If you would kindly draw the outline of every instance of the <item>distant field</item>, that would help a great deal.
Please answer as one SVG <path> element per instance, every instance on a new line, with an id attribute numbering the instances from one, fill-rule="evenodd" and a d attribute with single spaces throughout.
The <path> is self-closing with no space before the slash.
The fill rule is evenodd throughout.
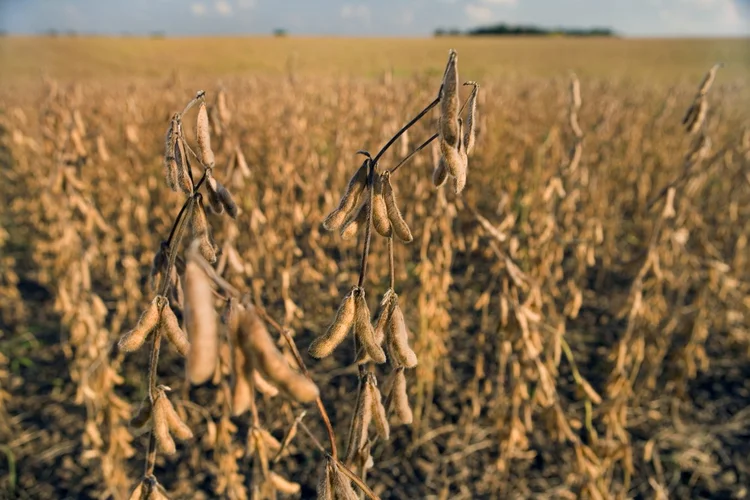
<path id="1" fill-rule="evenodd" d="M 150 438 L 132 422 L 154 382 L 173 388 L 169 399 L 195 435 L 168 457 L 160 440 L 153 473 L 172 499 L 260 499 L 254 492 L 268 482 L 268 452 L 276 448 L 272 472 L 299 483 L 297 498 L 313 498 L 330 449 L 351 450 L 359 464 L 370 453 L 374 464 L 362 477 L 379 499 L 665 499 L 748 498 L 750 418 L 750 40 L 493 39 L 487 38 L 391 39 L 275 38 L 156 39 L 0 37 L 0 499 L 127 499 L 142 477 Z M 197 387 L 187 383 L 185 361 L 172 345 L 149 357 L 150 346 L 127 354 L 115 346 L 154 298 L 149 272 L 164 245 L 183 257 L 194 236 L 207 243 L 209 228 L 220 254 L 214 294 L 183 273 L 168 300 L 195 344 L 196 334 L 222 344 L 221 357 L 205 349 L 208 365 L 222 361 L 212 380 Z M 242 391 L 258 384 L 245 378 L 270 343 L 235 342 L 227 324 L 218 336 L 212 308 L 222 312 L 239 293 L 244 293 L 292 331 L 330 418 L 331 435 L 314 405 L 265 391 L 251 411 L 240 411 Z M 406 327 L 391 322 L 388 337 L 407 336 L 419 362 L 405 373 L 394 349 L 386 349 L 388 362 L 359 371 L 350 339 L 322 361 L 308 356 L 308 346 L 327 331 L 344 297 L 353 290 L 374 311 L 396 299 Z M 365 149 L 378 156 L 377 171 L 396 193 L 385 215 L 410 227 L 413 242 L 388 241 L 378 228 L 369 247 L 362 230 L 352 238 L 322 228 L 363 159 L 354 152 Z M 456 196 L 453 179 L 438 189 L 442 150 L 434 142 L 399 169 L 400 162 L 447 123 L 437 102 L 449 48 L 457 49 L 459 81 L 478 81 L 476 113 L 465 111 L 465 127 L 476 132 L 464 191 Z M 216 168 L 192 168 L 203 176 L 191 198 L 168 188 L 180 149 L 164 143 L 169 122 L 194 148 L 209 129 Z M 375 375 L 384 398 L 392 400 L 389 440 L 375 438 L 357 394 L 373 381 Z M 224 183 L 238 205 L 237 218 L 202 212 L 211 179 Z M 381 156 L 375 153 L 430 102 L 437 105 Z M 181 111 L 200 88 L 205 91 L 206 115 Z M 708 91 L 695 101 L 700 82 L 715 62 L 724 62 Z M 179 213 L 190 219 L 190 236 L 180 241 Z M 276 442 L 292 435 L 285 450 Z"/>
<path id="2" fill-rule="evenodd" d="M 674 78 L 691 79 L 718 60 L 727 64 L 722 76 L 726 81 L 750 77 L 750 41 L 746 39 L 692 40 L 573 39 L 553 38 L 452 38 L 398 39 L 278 38 L 263 37 L 155 39 L 127 38 L 8 37 L 0 39 L 0 72 L 5 82 L 35 78 L 40 72 L 56 78 L 100 77 L 105 75 L 151 77 L 175 70 L 186 76 L 202 75 L 207 77 L 250 73 L 279 74 L 291 67 L 303 74 L 374 76 L 391 67 L 398 77 L 425 71 L 438 72 L 448 49 L 455 48 L 461 55 L 461 67 L 480 78 L 526 75 L 546 77 L 558 75 L 565 76 L 572 69 L 584 77 L 619 78 L 627 77 L 651 79 L 676 83 Z"/>

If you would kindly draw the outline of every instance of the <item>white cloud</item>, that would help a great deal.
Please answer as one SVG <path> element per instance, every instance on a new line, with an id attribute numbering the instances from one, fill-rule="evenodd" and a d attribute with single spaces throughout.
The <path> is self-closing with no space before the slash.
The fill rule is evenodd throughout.
<path id="1" fill-rule="evenodd" d="M 660 17 L 673 32 L 686 33 L 708 33 L 730 35 L 747 34 L 748 26 L 740 11 L 738 3 L 734 0 L 677 0 L 671 6 L 660 9 Z"/>
<path id="2" fill-rule="evenodd" d="M 734 1 L 724 1 L 718 10 L 718 20 L 721 25 L 731 28 L 739 28 L 743 23 L 738 6 Z"/>
<path id="3" fill-rule="evenodd" d="M 214 5 L 215 9 L 220 15 L 224 16 L 228 16 L 232 13 L 233 9 L 229 2 L 225 0 L 217 0 Z"/>
<path id="4" fill-rule="evenodd" d="M 190 8 L 191 11 L 194 16 L 203 16 L 206 12 L 206 6 L 201 3 L 193 3 Z"/>
<path id="5" fill-rule="evenodd" d="M 238 0 L 237 3 L 238 8 L 242 10 L 253 9 L 256 5 L 256 0 Z"/>
<path id="6" fill-rule="evenodd" d="M 481 3 L 492 5 L 505 6 L 515 6 L 518 4 L 518 0 L 481 0 Z"/>
<path id="7" fill-rule="evenodd" d="M 358 19 L 364 21 L 369 21 L 371 14 L 370 9 L 366 5 L 360 4 L 344 4 L 341 9 L 340 13 L 341 19 Z"/>
<path id="8" fill-rule="evenodd" d="M 482 5 L 472 3 L 465 6 L 465 14 L 471 21 L 476 22 L 487 22 L 493 20 L 495 16 L 490 8 Z"/>

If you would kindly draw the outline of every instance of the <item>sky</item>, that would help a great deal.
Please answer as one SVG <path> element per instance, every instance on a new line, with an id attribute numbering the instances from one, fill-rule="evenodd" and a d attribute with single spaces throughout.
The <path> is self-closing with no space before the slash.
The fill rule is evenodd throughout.
<path id="1" fill-rule="evenodd" d="M 48 31 L 106 34 L 144 34 L 162 32 L 169 36 L 267 34 L 278 28 L 300 35 L 380 36 L 428 36 L 438 27 L 464 29 L 503 22 L 511 24 L 533 24 L 545 27 L 607 27 L 627 36 L 750 36 L 750 0 L 0 0 L 0 31 L 8 33 L 38 33 Z"/>

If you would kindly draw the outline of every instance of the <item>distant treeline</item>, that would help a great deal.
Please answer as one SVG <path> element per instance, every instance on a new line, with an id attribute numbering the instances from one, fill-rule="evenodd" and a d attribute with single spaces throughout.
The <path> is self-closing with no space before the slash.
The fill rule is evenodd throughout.
<path id="1" fill-rule="evenodd" d="M 511 25 L 502 23 L 496 25 L 479 27 L 463 32 L 457 29 L 449 29 L 439 28 L 434 32 L 435 36 L 549 36 L 594 37 L 608 37 L 615 36 L 615 32 L 609 28 L 553 28 L 549 29 L 531 25 Z"/>

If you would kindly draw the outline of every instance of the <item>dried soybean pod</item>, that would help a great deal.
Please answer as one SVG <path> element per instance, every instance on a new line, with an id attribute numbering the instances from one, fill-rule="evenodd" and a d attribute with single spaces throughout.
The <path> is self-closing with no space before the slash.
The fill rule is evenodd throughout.
<path id="1" fill-rule="evenodd" d="M 130 495 L 128 500 L 141 500 L 142 496 L 143 486 L 143 481 L 141 481 L 132 492 Z"/>
<path id="2" fill-rule="evenodd" d="M 146 500 L 169 500 L 165 489 L 157 482 L 156 482 L 152 488 L 149 495 Z"/>
<path id="3" fill-rule="evenodd" d="M 149 476 L 142 479 L 141 481 L 131 494 L 128 500 L 141 500 L 145 498 L 145 500 L 169 500 L 165 490 L 158 482 L 154 476 Z"/>
<path id="4" fill-rule="evenodd" d="M 318 481 L 317 490 L 317 495 L 316 500 L 334 500 L 333 481 L 333 468 L 330 459 L 327 458 L 323 473 Z"/>
<path id="5" fill-rule="evenodd" d="M 333 351 L 344 339 L 353 325 L 355 314 L 355 286 L 344 299 L 337 312 L 335 319 L 329 327 L 325 334 L 315 339 L 309 347 L 308 351 L 311 356 L 319 359 L 330 355 Z"/>
<path id="6" fill-rule="evenodd" d="M 686 125 L 694 120 L 694 117 L 697 112 L 697 106 L 698 102 L 696 101 L 691 104 L 682 120 L 682 125 Z"/>
<path id="7" fill-rule="evenodd" d="M 211 167 L 214 165 L 215 161 L 213 152 L 211 148 L 209 120 L 205 101 L 201 101 L 198 111 L 196 126 L 196 136 L 201 155 L 201 162 L 206 167 Z"/>
<path id="8" fill-rule="evenodd" d="M 379 234 L 385 237 L 392 237 L 392 227 L 388 215 L 383 193 L 383 182 L 382 175 L 376 175 L 374 183 L 373 202 L 373 209 L 372 214 L 374 227 Z"/>
<path id="9" fill-rule="evenodd" d="M 219 199 L 226 210 L 228 215 L 232 218 L 236 219 L 238 215 L 238 207 L 233 198 L 230 192 L 222 184 L 217 182 L 218 187 L 217 191 Z"/>
<path id="10" fill-rule="evenodd" d="M 389 175 L 386 175 L 384 179 L 383 190 L 388 216 L 395 234 L 403 242 L 408 243 L 413 240 L 413 236 L 400 211 L 396 203 L 395 196 Z"/>
<path id="11" fill-rule="evenodd" d="M 163 390 L 159 390 L 156 398 L 153 404 L 152 416 L 153 424 L 153 431 L 159 448 L 166 454 L 171 455 L 176 452 L 176 446 L 169 430 L 169 424 L 167 418 L 167 406 L 170 404 Z"/>
<path id="12" fill-rule="evenodd" d="M 345 474 L 339 470 L 338 466 L 334 464 L 333 485 L 334 498 L 337 500 L 359 500 L 359 498 L 351 485 L 350 479 Z"/>
<path id="13" fill-rule="evenodd" d="M 375 342 L 378 346 L 382 345 L 386 335 L 385 334 L 389 321 L 391 312 L 393 295 L 395 295 L 392 289 L 388 289 L 381 300 L 378 316 L 374 328 L 373 335 Z M 370 362 L 372 359 L 364 345 L 361 345 L 358 350 L 357 357 L 355 361 L 356 364 L 361 364 Z"/>
<path id="14" fill-rule="evenodd" d="M 339 229 L 348 218 L 357 205 L 362 194 L 367 185 L 369 160 L 367 158 L 351 178 L 346 190 L 339 203 L 338 207 L 331 212 L 326 218 L 323 223 L 323 227 L 327 230 L 332 231 Z"/>
<path id="15" fill-rule="evenodd" d="M 261 439 L 267 451 L 268 451 L 274 454 L 278 452 L 282 448 L 281 442 L 277 439 L 267 430 L 263 428 L 259 427 L 255 429 L 257 435 L 259 439 Z"/>
<path id="16" fill-rule="evenodd" d="M 390 428 L 385 408 L 382 402 L 382 396 L 377 386 L 374 376 L 370 375 L 368 378 L 368 383 L 371 387 L 372 395 L 372 410 L 373 418 L 378 435 L 384 440 L 388 440 L 390 435 Z"/>
<path id="17" fill-rule="evenodd" d="M 374 328 L 374 337 L 377 344 L 382 345 L 386 335 L 386 330 L 391 316 L 394 298 L 398 298 L 395 293 L 390 287 L 384 294 L 379 307 L 379 313 Z"/>
<path id="18" fill-rule="evenodd" d="M 318 388 L 312 381 L 302 374 L 292 369 L 284 355 L 280 352 L 262 321 L 254 310 L 249 308 L 243 315 L 240 324 L 241 335 L 240 340 L 245 356 L 251 360 L 252 366 L 279 388 L 300 402 L 307 403 L 315 400 L 319 394 Z"/>
<path id="19" fill-rule="evenodd" d="M 571 79 L 571 86 L 570 90 L 571 94 L 571 103 L 572 107 L 576 112 L 580 109 L 582 104 L 581 95 L 580 82 L 578 78 L 574 72 Z M 465 84 L 469 84 L 468 82 Z"/>
<path id="20" fill-rule="evenodd" d="M 217 214 L 220 214 L 224 212 L 224 206 L 222 203 L 217 191 L 218 187 L 218 183 L 209 172 L 206 175 L 206 182 L 209 204 L 213 212 Z"/>
<path id="21" fill-rule="evenodd" d="M 394 373 L 394 380 L 391 386 L 392 395 L 391 398 L 391 404 L 397 417 L 402 424 L 411 424 L 413 420 L 413 414 L 409 404 L 407 391 L 406 380 L 403 368 L 398 368 Z"/>
<path id="22" fill-rule="evenodd" d="M 364 289 L 360 288 L 358 293 L 355 296 L 355 308 L 354 331 L 358 339 L 364 347 L 371 359 L 376 363 L 383 363 L 387 360 L 384 351 L 376 341 L 373 327 L 370 321 L 370 312 L 366 301 Z"/>
<path id="23" fill-rule="evenodd" d="M 144 343 L 148 336 L 158 324 L 160 316 L 161 302 L 164 297 L 156 296 L 141 316 L 134 328 L 122 336 L 118 343 L 119 349 L 124 352 L 132 352 L 138 350 Z"/>
<path id="24" fill-rule="evenodd" d="M 294 482 L 290 481 L 276 473 L 271 470 L 270 476 L 270 480 L 273 485 L 275 489 L 282 493 L 289 495 L 293 495 L 298 493 L 301 491 L 301 487 L 299 483 Z"/>
<path id="25" fill-rule="evenodd" d="M 191 195 L 193 191 L 193 184 L 190 172 L 190 168 L 186 150 L 182 139 L 179 124 L 178 126 L 178 133 L 174 150 L 174 154 L 176 169 L 176 183 L 178 187 L 184 194 Z"/>
<path id="26" fill-rule="evenodd" d="M 186 335 L 179 325 L 178 321 L 167 300 L 163 308 L 161 318 L 161 326 L 167 338 L 182 356 L 185 357 L 188 355 L 190 348 L 190 344 Z"/>
<path id="27" fill-rule="evenodd" d="M 213 304 L 213 294 L 210 281 L 198 264 L 188 259 L 186 266 L 184 283 L 185 289 L 185 310 L 186 328 L 189 336 L 191 347 L 188 357 L 187 368 L 189 380 L 195 385 L 204 383 L 212 377 L 216 368 L 219 348 L 219 343 L 217 325 L 217 317 Z"/>
<path id="28" fill-rule="evenodd" d="M 722 63 L 718 63 L 713 65 L 705 76 L 699 88 L 698 96 L 705 96 L 710 88 L 715 78 L 717 72 L 723 65 Z"/>
<path id="29" fill-rule="evenodd" d="M 445 159 L 443 155 L 441 155 L 437 165 L 433 172 L 432 180 L 435 187 L 440 187 L 444 184 L 448 177 L 448 170 Z"/>
<path id="30" fill-rule="evenodd" d="M 476 82 L 467 82 L 463 85 L 473 85 L 473 89 L 468 102 L 468 111 L 463 138 L 463 143 L 464 149 L 467 155 L 471 154 L 475 145 L 476 139 L 476 123 L 477 101 L 479 86 Z M 579 102 L 580 100 L 580 93 L 579 95 Z"/>
<path id="31" fill-rule="evenodd" d="M 408 332 L 403 314 L 399 305 L 395 302 L 392 312 L 386 340 L 389 346 L 389 350 L 394 358 L 394 366 L 402 366 L 408 368 L 412 368 L 416 367 L 418 363 L 417 356 L 408 344 Z"/>
<path id="32" fill-rule="evenodd" d="M 219 116 L 222 122 L 226 125 L 231 119 L 231 113 L 228 108 L 227 103 L 226 97 L 226 93 L 224 89 L 220 89 L 217 95 L 217 99 L 216 103 L 218 111 Z"/>
<path id="33" fill-rule="evenodd" d="M 136 436 L 141 434 L 151 429 L 152 417 L 152 409 L 150 401 L 146 400 L 142 404 L 134 417 L 130 420 L 129 425 Z"/>
<path id="34" fill-rule="evenodd" d="M 692 105 L 684 119 L 683 122 L 686 126 L 688 133 L 693 134 L 700 128 L 704 121 L 707 114 L 707 101 L 702 97 L 700 97 L 697 102 Z"/>
<path id="35" fill-rule="evenodd" d="M 366 225 L 369 208 L 369 204 L 366 200 L 360 207 L 355 216 L 348 220 L 341 229 L 341 235 L 342 239 L 347 240 L 356 235 L 362 227 Z"/>
<path id="36" fill-rule="evenodd" d="M 468 165 L 468 156 L 463 142 L 463 138 L 460 138 L 459 142 L 458 153 L 458 160 L 457 171 L 454 177 L 454 192 L 459 195 L 463 190 L 466 184 Z M 459 118 L 459 131 L 463 132 L 463 124 L 462 119 Z"/>
<path id="37" fill-rule="evenodd" d="M 179 115 L 175 113 L 170 120 L 170 125 L 165 138 L 165 153 L 164 158 L 165 176 L 166 182 L 169 188 L 175 191 L 177 190 L 177 165 L 175 158 L 176 136 L 177 138 L 176 130 L 178 126 L 178 119 Z"/>
<path id="38" fill-rule="evenodd" d="M 457 145 L 459 138 L 458 123 L 459 105 L 458 84 L 459 80 L 457 66 L 457 53 L 451 49 L 448 62 L 445 71 L 442 85 L 440 93 L 440 108 L 439 131 L 440 141 L 454 147 Z"/>
<path id="39" fill-rule="evenodd" d="M 455 177 L 458 176 L 461 169 L 461 157 L 457 147 L 452 146 L 442 142 L 439 144 L 442 157 L 449 174 Z"/>
<path id="40" fill-rule="evenodd" d="M 158 250 L 154 257 L 149 275 L 150 286 L 154 291 L 158 285 L 156 278 L 162 274 L 167 266 L 168 261 L 167 257 L 168 247 L 166 241 L 162 241 Z"/>
<path id="41" fill-rule="evenodd" d="M 208 225 L 206 216 L 202 201 L 202 196 L 200 193 L 196 193 L 193 197 L 193 209 L 190 215 L 190 222 L 193 238 L 199 238 L 208 232 Z"/>
<path id="42" fill-rule="evenodd" d="M 368 428 L 372 418 L 372 391 L 370 386 L 364 378 L 360 383 L 357 405 L 351 421 L 346 455 L 346 462 L 349 463 L 356 459 L 360 451 L 367 444 L 367 438 Z"/>
<path id="43" fill-rule="evenodd" d="M 208 230 L 208 225 L 205 210 L 202 199 L 202 195 L 197 192 L 194 196 L 195 203 L 193 204 L 190 222 L 192 228 L 193 236 L 199 240 L 199 249 L 202 256 L 210 263 L 216 262 L 216 252 L 210 238 Z"/>
<path id="44" fill-rule="evenodd" d="M 165 394 L 163 395 L 164 403 L 164 408 L 167 422 L 170 433 L 179 439 L 184 441 L 192 438 L 193 434 L 190 428 L 184 423 L 175 410 L 171 402 Z"/>
<path id="45" fill-rule="evenodd" d="M 232 391 L 232 416 L 239 416 L 250 408 L 251 400 L 253 396 L 247 377 L 247 369 L 244 355 L 240 347 L 235 345 L 233 348 L 233 357 L 234 385 Z"/>
<path id="46" fill-rule="evenodd" d="M 259 392 L 268 396 L 271 397 L 278 395 L 279 391 L 277 387 L 272 384 L 261 375 L 257 370 L 253 370 L 252 375 L 255 389 Z"/>

